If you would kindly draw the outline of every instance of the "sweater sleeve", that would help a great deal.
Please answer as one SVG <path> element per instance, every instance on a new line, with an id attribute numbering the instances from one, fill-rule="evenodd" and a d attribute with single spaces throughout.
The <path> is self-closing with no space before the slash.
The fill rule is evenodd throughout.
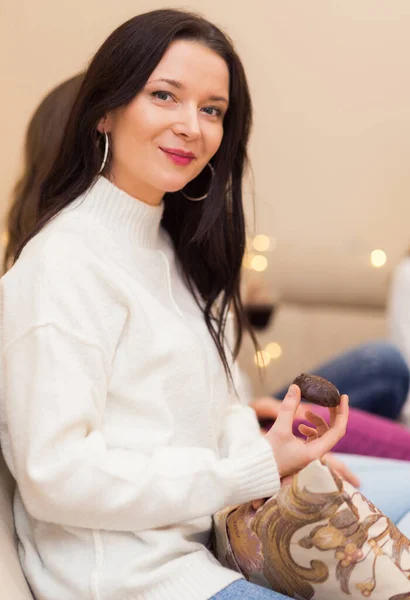
<path id="1" fill-rule="evenodd" d="M 271 447 L 265 440 L 263 435 L 260 430 L 259 424 L 254 410 L 248 406 L 241 395 L 241 372 L 236 362 L 232 368 L 232 372 L 235 385 L 235 390 L 231 389 L 230 401 L 227 407 L 222 433 L 219 441 L 219 445 L 221 456 L 227 457 L 238 456 L 247 452 L 251 449 L 265 444 L 269 449 Z"/>
<path id="2" fill-rule="evenodd" d="M 270 450 L 270 446 L 266 441 L 260 430 L 259 424 L 254 410 L 247 406 L 250 400 L 250 395 L 251 391 L 247 382 L 237 362 L 233 360 L 231 362 L 231 369 L 232 377 L 235 389 L 231 389 L 230 396 L 230 401 L 227 407 L 223 428 L 219 441 L 219 447 L 221 456 L 228 457 L 238 456 L 248 453 L 251 449 L 266 445 Z M 232 350 L 234 343 L 234 319 L 232 313 L 229 312 L 226 327 L 226 344 L 229 356 L 232 354 Z"/>
<path id="3" fill-rule="evenodd" d="M 61 285 L 61 276 L 57 273 L 51 290 L 43 288 L 30 299 L 30 315 L 37 315 L 31 324 L 10 301 L 10 286 L 17 280 L 20 286 L 25 274 L 30 280 L 30 273 L 16 273 L 2 281 L 3 326 L 1 365 L 3 389 L 2 396 L 7 442 L 4 448 L 7 461 L 17 482 L 24 503 L 29 513 L 36 519 L 68 526 L 97 529 L 135 531 L 164 527 L 213 513 L 228 504 L 245 502 L 255 498 L 271 496 L 280 486 L 271 448 L 262 439 L 243 455 L 221 459 L 212 451 L 202 448 L 158 447 L 151 454 L 109 446 L 104 435 L 104 418 L 108 388 L 110 352 L 104 345 L 105 331 L 92 336 L 89 323 L 96 320 L 95 296 L 100 297 L 96 288 L 86 289 L 91 276 L 79 279 L 82 269 L 77 265 L 69 271 L 70 289 Z M 112 327 L 117 305 L 108 302 L 103 313 Z M 43 299 L 52 297 L 53 301 L 47 320 L 42 313 Z M 60 274 L 65 272 L 60 260 Z"/>
<path id="4" fill-rule="evenodd" d="M 390 291 L 390 296 L 388 308 L 388 322 L 391 339 L 397 346 L 402 353 L 408 365 L 410 365 L 410 313 L 409 309 L 410 303 L 410 257 L 401 262 L 395 270 Z"/>

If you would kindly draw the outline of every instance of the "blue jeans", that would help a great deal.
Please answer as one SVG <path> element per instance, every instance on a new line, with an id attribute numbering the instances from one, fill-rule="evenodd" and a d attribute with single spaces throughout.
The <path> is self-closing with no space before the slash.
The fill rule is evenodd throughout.
<path id="1" fill-rule="evenodd" d="M 410 538 L 410 462 L 388 459 L 339 454 L 338 456 L 359 478 L 361 482 L 360 491 L 391 519 L 406 536 Z M 211 600 L 284 600 L 288 598 L 283 595 L 250 583 L 241 579 L 233 583 L 215 595 Z"/>
<path id="2" fill-rule="evenodd" d="M 238 580 L 228 586 L 213 596 L 210 600 L 278 600 L 283 600 L 289 598 L 285 596 L 249 582 L 245 580 Z"/>
<path id="3" fill-rule="evenodd" d="M 347 465 L 359 478 L 361 483 L 360 490 L 378 508 L 395 523 L 403 534 L 410 538 L 410 462 L 390 459 L 351 455 L 339 453 L 337 457 Z"/>
<path id="4" fill-rule="evenodd" d="M 329 380 L 343 393 L 348 394 L 350 406 L 375 414 L 392 419 L 397 419 L 406 400 L 409 386 L 409 370 L 399 351 L 391 344 L 382 340 L 361 345 L 336 357 L 309 373 L 319 375 Z M 274 394 L 279 398 L 283 398 L 287 391 L 287 387 Z"/>

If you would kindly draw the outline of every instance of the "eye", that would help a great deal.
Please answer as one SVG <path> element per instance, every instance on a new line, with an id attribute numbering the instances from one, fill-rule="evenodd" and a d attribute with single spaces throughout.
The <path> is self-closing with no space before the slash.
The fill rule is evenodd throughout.
<path id="1" fill-rule="evenodd" d="M 203 109 L 202 109 L 207 115 L 215 117 L 219 117 L 222 115 L 222 111 L 218 108 L 210 106 L 211 107 L 206 107 Z"/>
<path id="2" fill-rule="evenodd" d="M 165 102 L 169 100 L 169 99 L 173 99 L 173 98 L 172 94 L 166 91 L 160 91 L 162 90 L 158 91 L 152 92 L 151 96 L 152 96 L 160 100 Z"/>

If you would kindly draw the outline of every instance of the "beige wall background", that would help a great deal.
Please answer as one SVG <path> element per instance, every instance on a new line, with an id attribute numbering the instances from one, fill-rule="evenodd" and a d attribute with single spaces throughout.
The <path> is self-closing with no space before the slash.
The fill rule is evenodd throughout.
<path id="1" fill-rule="evenodd" d="M 232 3 L 219 0 L 192 0 L 187 6 L 171 0 L 165 5 L 197 9 L 227 30 L 234 39 L 245 64 L 252 89 L 255 108 L 255 123 L 251 151 L 255 176 L 257 211 L 257 229 L 275 235 L 279 243 L 294 246 L 296 253 L 313 246 L 337 254 L 361 254 L 374 247 L 383 246 L 393 260 L 410 242 L 408 223 L 410 214 L 410 3 L 406 0 L 309 0 L 258 0 Z M 2 142 L 0 146 L 0 185 L 1 209 L 5 210 L 11 187 L 19 170 L 23 135 L 28 120 L 35 106 L 50 88 L 86 65 L 96 48 L 117 25 L 139 12 L 165 6 L 160 0 L 0 0 L 0 42 Z"/>
<path id="2" fill-rule="evenodd" d="M 410 244 L 410 2 L 406 0 L 261 0 L 228 2 L 221 0 L 193 0 L 185 5 L 169 0 L 166 6 L 196 9 L 225 29 L 234 40 L 247 70 L 254 101 L 255 122 L 251 145 L 257 218 L 253 231 L 276 237 L 276 249 L 266 255 L 270 264 L 264 276 L 280 298 L 288 301 L 346 303 L 380 308 L 384 304 L 390 272 Z M 53 86 L 84 67 L 100 43 L 119 23 L 140 12 L 164 6 L 160 0 L 0 0 L 1 139 L 0 150 L 0 217 L 5 214 L 13 184 L 19 172 L 24 131 L 34 107 Z M 373 269 L 368 260 L 372 249 L 384 248 L 388 259 L 385 268 Z M 248 193 L 247 204 L 250 210 L 252 196 Z"/>

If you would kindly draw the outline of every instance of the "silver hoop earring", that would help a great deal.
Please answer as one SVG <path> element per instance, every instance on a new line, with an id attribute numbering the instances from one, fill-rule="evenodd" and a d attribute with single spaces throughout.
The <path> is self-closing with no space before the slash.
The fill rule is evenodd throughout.
<path id="1" fill-rule="evenodd" d="M 104 153 L 103 160 L 101 166 L 99 170 L 99 173 L 101 173 L 105 167 L 107 160 L 109 148 L 109 140 L 108 135 L 105 131 L 104 134 Z"/>
<path id="2" fill-rule="evenodd" d="M 187 199 L 191 201 L 196 202 L 201 201 L 207 198 L 209 191 L 205 194 L 203 196 L 197 197 L 191 197 L 181 190 L 182 195 Z M 206 165 L 210 168 L 211 172 L 211 182 L 214 176 L 214 169 L 210 162 Z"/>

